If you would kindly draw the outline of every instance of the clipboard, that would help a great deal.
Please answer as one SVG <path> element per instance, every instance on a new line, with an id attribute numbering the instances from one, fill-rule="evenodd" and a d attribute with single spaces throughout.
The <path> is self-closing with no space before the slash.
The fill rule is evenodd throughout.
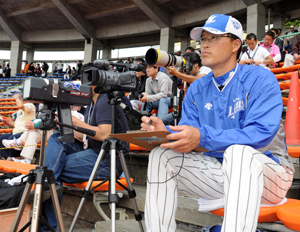
<path id="1" fill-rule="evenodd" d="M 163 143 L 167 143 L 168 141 L 166 138 L 166 136 L 171 133 L 167 131 L 153 131 L 149 132 L 145 131 L 133 131 L 135 132 L 130 132 L 118 134 L 112 134 L 108 136 L 130 143 L 134 144 L 146 149 L 151 150 Z M 192 151 L 201 152 L 207 152 L 206 148 L 201 147 L 198 147 Z"/>

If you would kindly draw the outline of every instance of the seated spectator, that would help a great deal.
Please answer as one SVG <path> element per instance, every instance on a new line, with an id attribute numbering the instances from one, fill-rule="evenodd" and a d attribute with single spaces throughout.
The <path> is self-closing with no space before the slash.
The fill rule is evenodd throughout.
<path id="1" fill-rule="evenodd" d="M 288 67 L 292 65 L 294 65 L 295 61 L 300 59 L 300 36 L 298 36 L 297 39 L 294 44 L 292 50 L 292 54 L 288 54 L 285 56 L 284 65 L 282 66 L 287 67 Z M 300 26 L 299 29 L 300 31 Z"/>
<path id="2" fill-rule="evenodd" d="M 25 61 L 24 69 L 19 72 L 21 73 L 27 73 L 29 66 L 28 61 Z"/>
<path id="3" fill-rule="evenodd" d="M 243 65 L 247 64 L 249 65 L 253 65 L 260 66 L 264 68 L 269 69 L 267 66 L 269 64 L 273 64 L 274 62 L 273 58 L 267 50 L 261 47 L 257 44 L 257 38 L 255 34 L 251 33 L 247 35 L 246 40 L 248 47 L 247 51 L 243 53 L 239 63 Z"/>
<path id="4" fill-rule="evenodd" d="M 210 68 L 203 66 L 201 66 L 201 61 L 200 57 L 197 53 L 193 52 L 188 53 L 184 54 L 185 57 L 189 56 L 193 65 L 193 67 L 191 71 L 190 69 L 190 73 L 188 76 L 185 72 L 185 68 L 182 73 L 175 68 L 177 67 L 165 67 L 168 69 L 169 73 L 169 75 L 172 75 L 177 77 L 190 84 L 194 81 L 204 76 L 210 72 L 211 70 Z"/>
<path id="5" fill-rule="evenodd" d="M 24 103 L 21 97 L 18 94 L 13 96 L 16 100 L 16 103 L 19 108 L 18 112 L 15 114 L 17 115 L 15 120 L 14 122 L 12 118 L 5 119 L 7 118 L 2 118 L 2 123 L 5 125 L 9 125 L 10 127 L 14 127 L 12 133 L 2 135 L 0 138 L 1 143 L 0 144 L 0 148 L 4 148 L 3 141 L 5 139 L 10 139 L 8 140 L 14 139 L 14 140 L 19 138 L 24 131 L 26 130 L 25 123 L 29 120 L 35 119 L 36 109 L 33 103 Z M 7 149 L 5 150 L 1 150 L 1 157 L 7 158 L 8 157 L 15 157 L 19 156 L 20 152 L 13 149 Z M 17 146 L 22 146 L 23 144 L 16 143 Z"/>
<path id="6" fill-rule="evenodd" d="M 46 74 L 47 77 L 47 74 L 49 67 L 47 63 L 45 62 L 43 62 L 42 69 L 42 71 L 43 69 Z"/>
<path id="7" fill-rule="evenodd" d="M 196 50 L 192 47 L 189 46 L 185 48 L 185 53 L 188 53 L 193 52 Z"/>
<path id="8" fill-rule="evenodd" d="M 127 63 L 132 63 L 130 57 L 128 57 L 124 63 L 126 64 Z"/>
<path id="9" fill-rule="evenodd" d="M 89 129 L 96 131 L 96 135 L 93 137 L 88 136 L 84 143 L 77 140 L 73 143 L 58 142 L 59 133 L 54 134 L 49 138 L 46 150 L 45 165 L 51 170 L 53 170 L 55 180 L 60 183 L 62 182 L 69 183 L 80 183 L 88 180 L 91 174 L 100 151 L 104 139 L 108 139 L 108 136 L 111 132 L 111 128 L 112 106 L 108 104 L 107 94 L 98 94 L 94 92 L 95 86 L 93 86 L 93 101 L 90 107 L 85 110 L 85 115 L 84 122 L 73 116 L 72 119 L 73 125 Z M 52 228 L 57 229 L 57 224 L 51 198 L 43 203 L 42 212 L 43 215 Z M 110 156 L 108 152 L 106 152 L 101 162 L 95 177 L 97 180 L 109 177 L 110 173 Z M 116 112 L 116 118 L 115 133 L 125 133 L 128 129 L 127 122 L 122 108 L 118 104 Z M 122 174 L 122 168 L 119 158 L 117 155 L 116 170 L 116 174 L 117 178 Z M 83 134 L 76 132 L 75 135 L 77 138 L 84 139 Z M 127 149 L 122 149 L 126 156 L 128 153 Z M 87 149 L 84 149 L 84 144 L 87 144 Z M 125 147 L 129 148 L 127 142 Z"/>
<path id="10" fill-rule="evenodd" d="M 201 65 L 201 60 L 198 54 L 194 52 L 190 52 L 192 53 L 187 53 L 183 55 L 187 58 L 188 56 L 190 57 L 190 61 L 193 65 L 193 67 L 188 76 L 185 72 L 185 68 L 182 72 L 177 71 L 175 67 L 167 67 L 168 70 L 170 75 L 173 75 L 178 77 L 190 84 L 194 82 L 196 80 L 208 74 L 212 70 L 208 67 L 204 66 Z M 162 118 L 163 123 L 166 125 L 174 125 L 174 120 L 173 113 L 168 114 Z"/>
<path id="11" fill-rule="evenodd" d="M 76 67 L 73 67 L 71 73 L 71 79 L 73 80 L 77 80 L 77 72 L 75 68 Z"/>
<path id="12" fill-rule="evenodd" d="M 81 73 L 82 65 L 83 65 L 81 60 L 79 60 L 77 64 L 77 74 L 80 75 L 81 75 Z"/>
<path id="13" fill-rule="evenodd" d="M 34 72 L 35 68 L 33 62 L 31 62 L 28 69 L 27 76 L 34 76 Z"/>
<path id="14" fill-rule="evenodd" d="M 4 76 L 2 77 L 9 78 L 10 78 L 11 74 L 11 70 L 9 66 L 9 64 L 7 64 L 5 69 L 4 70 L 2 75 Z"/>
<path id="15" fill-rule="evenodd" d="M 40 64 L 37 64 L 34 71 L 34 75 L 38 77 L 40 76 L 41 72 Z"/>
<path id="16" fill-rule="evenodd" d="M 56 67 L 56 71 L 60 74 L 62 71 L 64 66 L 62 62 L 60 61 L 58 61 L 55 66 Z"/>
<path id="17" fill-rule="evenodd" d="M 146 110 L 148 114 L 154 109 L 158 109 L 158 118 L 162 118 L 166 115 L 168 114 L 169 107 L 171 103 L 171 101 L 170 97 L 172 94 L 172 81 L 168 75 L 158 70 L 158 67 L 148 65 L 146 70 L 147 74 L 148 77 L 146 81 L 145 92 L 143 93 L 143 97 L 139 99 L 141 101 L 148 104 L 146 104 Z"/>
<path id="18" fill-rule="evenodd" d="M 136 110 L 142 110 L 143 102 L 139 101 L 140 96 L 144 91 L 145 93 L 145 89 L 147 77 L 146 72 L 146 68 L 143 69 L 145 70 L 138 72 L 136 72 L 136 76 L 138 79 L 138 85 L 136 91 L 130 93 L 129 98 L 131 104 L 133 109 Z M 146 65 L 144 59 L 140 58 L 137 59 L 137 64 L 141 64 Z"/>
<path id="19" fill-rule="evenodd" d="M 275 28 L 272 28 L 271 30 L 275 35 L 275 37 L 274 44 L 278 46 L 280 50 L 280 52 L 282 52 L 284 47 L 284 41 L 280 38 L 278 38 L 279 34 L 279 30 Z"/>
<path id="20" fill-rule="evenodd" d="M 293 25 L 290 25 L 289 29 L 290 31 L 286 33 L 286 35 L 293 34 L 295 33 L 294 29 L 295 30 Z M 293 37 L 294 36 L 287 36 L 289 37 L 285 37 L 286 45 L 288 45 L 290 41 Z"/>
<path id="21" fill-rule="evenodd" d="M 295 35 L 291 38 L 287 47 L 286 47 L 288 52 L 290 52 L 288 53 L 292 52 L 292 49 L 294 44 L 298 37 L 298 34 Z M 294 33 L 297 33 L 298 31 L 299 30 L 294 30 Z"/>
<path id="22" fill-rule="evenodd" d="M 2 141 L 3 145 L 8 148 L 13 148 L 17 150 L 22 150 L 20 154 L 20 158 L 11 157 L 14 162 L 27 163 L 31 163 L 35 153 L 37 146 L 37 144 L 41 142 L 42 136 L 42 130 L 38 130 L 41 119 L 36 119 L 34 120 L 30 120 L 25 123 L 25 127 L 26 129 L 18 139 L 5 140 L 5 139 Z M 74 106 L 72 104 L 71 109 L 71 113 L 82 121 L 84 120 L 84 116 L 76 111 Z M 48 130 L 47 132 L 47 136 L 46 141 L 51 136 L 53 132 L 52 130 Z M 18 144 L 22 144 L 22 146 L 25 142 L 25 144 L 23 148 L 24 149 L 16 147 Z"/>
<path id="23" fill-rule="evenodd" d="M 69 64 L 66 70 L 66 74 L 64 75 L 64 79 L 70 79 L 72 70 L 71 71 L 71 67 Z M 74 66 L 73 69 L 75 69 Z"/>
<path id="24" fill-rule="evenodd" d="M 276 67 L 276 62 L 279 62 L 281 59 L 281 55 L 279 47 L 273 43 L 275 38 L 275 34 L 271 31 L 267 31 L 269 32 L 266 32 L 264 38 L 264 42 L 260 44 L 260 46 L 266 49 L 270 54 L 272 56 L 275 63 L 267 65 L 271 69 Z"/>
<path id="25" fill-rule="evenodd" d="M 40 77 L 45 78 L 47 77 L 47 72 L 44 71 L 46 70 L 42 70 L 41 75 Z"/>

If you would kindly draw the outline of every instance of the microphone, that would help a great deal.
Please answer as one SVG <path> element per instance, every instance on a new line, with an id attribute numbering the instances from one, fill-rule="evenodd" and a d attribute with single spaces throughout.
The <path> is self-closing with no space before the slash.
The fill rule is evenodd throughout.
<path id="1" fill-rule="evenodd" d="M 130 70 L 135 71 L 139 71 L 137 72 L 142 71 L 143 71 L 144 67 L 145 66 L 141 64 L 129 63 L 131 64 L 127 64 L 127 65 L 129 69 Z"/>
<path id="2" fill-rule="evenodd" d="M 108 66 L 109 67 L 110 66 L 110 62 L 108 60 L 104 60 L 96 59 L 95 61 L 94 59 L 93 65 L 94 67 L 101 68 L 104 66 Z"/>

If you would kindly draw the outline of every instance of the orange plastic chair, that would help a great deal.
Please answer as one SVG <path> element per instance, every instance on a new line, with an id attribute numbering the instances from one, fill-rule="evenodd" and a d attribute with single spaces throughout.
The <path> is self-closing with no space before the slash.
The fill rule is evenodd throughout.
<path id="1" fill-rule="evenodd" d="M 295 64 L 297 65 L 293 65 L 288 68 L 293 71 L 298 71 L 296 70 L 300 69 L 300 64 Z"/>
<path id="2" fill-rule="evenodd" d="M 300 156 L 300 146 L 297 146 L 287 145 L 287 148 L 289 156 L 293 157 L 294 158 L 299 158 Z"/>
<path id="3" fill-rule="evenodd" d="M 106 182 L 95 189 L 92 191 L 108 191 L 109 189 L 109 183 L 108 181 Z M 88 183 L 88 180 L 87 182 L 79 183 L 72 183 L 74 184 L 71 184 L 77 188 L 81 189 L 85 189 Z M 124 177 L 120 177 L 120 179 L 118 179 L 119 182 L 126 187 L 128 187 L 127 184 L 126 179 Z M 98 180 L 94 180 L 91 186 L 91 189 L 104 181 Z M 124 188 L 117 184 L 116 185 L 116 190 L 124 190 Z M 134 181 L 132 180 L 134 179 L 130 178 L 131 183 Z M 63 184 L 64 186 L 66 184 L 64 182 Z M 68 183 L 66 185 L 69 185 L 70 187 L 70 183 L 68 184 Z"/>
<path id="4" fill-rule="evenodd" d="M 300 206 L 298 205 L 290 205 L 292 206 L 283 207 L 279 208 L 276 214 L 278 218 L 287 228 L 298 231 L 300 230 Z"/>
<path id="5" fill-rule="evenodd" d="M 261 207 L 260 210 L 258 220 L 258 222 L 262 223 L 263 222 L 267 222 L 278 221 L 279 219 L 277 216 L 277 211 L 281 208 L 289 206 L 296 206 L 299 210 L 300 204 L 300 200 L 291 199 L 287 199 L 287 202 L 284 204 L 279 206 L 267 207 Z M 220 216 L 224 216 L 224 208 L 220 208 L 222 209 L 219 209 L 211 211 L 212 214 Z M 299 223 L 298 226 L 300 225 Z M 299 222 L 300 224 L 300 221 Z"/>
<path id="6" fill-rule="evenodd" d="M 278 81 L 279 80 L 287 80 L 291 79 L 292 72 L 288 72 L 290 73 L 276 74 L 275 75 Z"/>
<path id="7" fill-rule="evenodd" d="M 291 72 L 291 69 L 288 67 L 280 67 L 282 68 L 277 68 L 271 69 L 271 72 L 275 74 L 280 73 L 284 73 Z"/>
<path id="8" fill-rule="evenodd" d="M 146 149 L 134 144 L 130 143 L 130 150 L 133 151 L 150 151 Z"/>
<path id="9" fill-rule="evenodd" d="M 283 105 L 286 106 L 287 106 L 288 100 L 288 98 L 284 97 L 282 97 Z"/>

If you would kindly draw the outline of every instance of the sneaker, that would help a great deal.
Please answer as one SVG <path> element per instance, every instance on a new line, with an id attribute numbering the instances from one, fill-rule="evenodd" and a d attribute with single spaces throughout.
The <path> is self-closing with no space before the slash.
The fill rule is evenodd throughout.
<path id="1" fill-rule="evenodd" d="M 2 144 L 7 148 L 14 148 L 16 150 L 22 150 L 22 148 L 16 147 L 20 145 L 17 144 L 17 140 L 15 138 L 11 140 L 5 140 L 7 139 L 2 140 Z"/>

